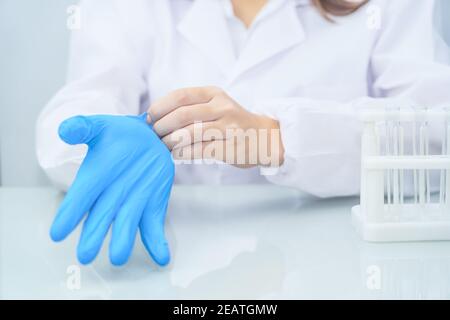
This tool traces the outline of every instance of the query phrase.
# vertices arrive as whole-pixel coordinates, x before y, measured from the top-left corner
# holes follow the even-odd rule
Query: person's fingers
[[[180,107],[169,113],[154,123],[153,127],[156,133],[161,137],[163,137],[179,129],[187,126],[196,122],[212,121],[216,120],[220,117],[221,113],[219,108],[216,108],[210,104],[206,103],[204,104],[200,104],[188,106],[184,106]]]
[[[206,159],[215,160],[219,161],[228,162],[232,163],[231,158],[232,157],[234,161],[234,152],[226,154],[226,150],[234,150],[234,145],[226,140],[214,140],[210,141],[202,141],[194,143],[190,145],[178,148],[172,150],[172,155],[174,160],[183,160]]]
[[[154,123],[160,119],[167,114],[171,112],[179,107],[197,104],[201,104],[209,102],[216,95],[222,91],[218,88],[214,87],[194,87],[190,88],[186,88],[180,89],[173,91],[167,95],[160,99],[154,102],[150,107],[148,111],[148,116],[147,121],[150,123]]]
[[[163,143],[167,146],[169,150],[173,150],[175,148],[181,148],[192,144],[197,142],[224,139],[224,132],[216,127],[220,126],[214,121],[207,122],[195,123],[182,128],[175,131],[170,134],[163,137],[162,139]]]
[[[59,128],[58,133],[61,139],[65,142],[72,145],[88,143],[100,133],[102,129],[102,123],[97,117],[93,116],[76,116],[65,120],[60,124]]]
[[[98,198],[84,223],[78,246],[77,253],[79,261],[83,264],[89,263],[94,260],[100,250],[110,226],[120,207],[130,192],[136,182],[143,173],[147,165],[148,160],[146,157],[142,157],[134,163],[108,187]]]
[[[167,265],[170,261],[170,252],[164,229],[166,213],[172,185],[173,181],[173,168],[168,167],[167,172],[163,172],[160,176],[160,184],[154,189],[150,198],[148,201],[139,225],[141,237],[143,243],[146,249],[152,258],[158,265],[163,266]]]

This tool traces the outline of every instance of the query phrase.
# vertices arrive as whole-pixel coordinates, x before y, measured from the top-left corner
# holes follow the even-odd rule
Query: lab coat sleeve
[[[146,102],[146,80],[144,76],[147,61],[151,61],[152,25],[150,17],[139,17],[144,12],[152,12],[145,8],[140,9],[138,0],[130,6],[127,1],[87,0],[81,3],[77,12],[80,18],[79,28],[72,31],[71,39],[67,85],[61,89],[45,107],[38,118],[36,132],[37,156],[39,163],[50,179],[57,187],[66,190],[71,184],[87,150],[86,146],[69,146],[60,140],[57,133],[59,125],[63,120],[75,115],[110,114],[138,114]],[[138,34],[141,38],[138,45],[133,36]],[[145,20],[145,25],[138,25]],[[131,15],[132,19],[125,19]],[[145,5],[143,0],[140,5]]]
[[[279,120],[282,139],[285,150],[285,163],[275,172],[271,170],[267,172],[266,178],[272,183],[293,187],[320,197],[345,196],[359,193],[360,179],[360,140],[362,129],[357,113],[361,108],[370,107],[424,106],[431,107],[450,106],[450,68],[448,64],[449,51],[447,46],[438,36],[433,25],[434,1],[419,1],[412,3],[406,0],[389,1],[387,18],[374,46],[370,61],[370,69],[372,78],[370,91],[374,94],[357,98],[351,101],[340,102],[296,97],[287,99],[275,99],[256,103],[255,108],[261,110],[269,110],[264,113]]]

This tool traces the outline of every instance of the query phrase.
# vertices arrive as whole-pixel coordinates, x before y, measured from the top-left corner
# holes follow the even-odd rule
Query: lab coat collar
[[[233,45],[222,5],[217,0],[194,0],[189,10],[185,15],[177,27],[178,31],[193,45],[203,52],[207,58],[216,63],[223,73],[228,74],[234,65],[236,60],[233,49]]]
[[[296,8],[299,1],[283,0],[272,0],[272,3],[269,2],[267,10],[262,12],[260,16],[255,20],[250,30],[248,41],[240,56],[236,66],[233,78],[237,78],[241,74],[273,57],[282,53],[290,49],[304,41],[306,37],[304,29],[299,19]]]
[[[232,81],[251,68],[285,51],[302,42],[305,38],[305,33],[296,11],[296,6],[308,0],[271,0],[252,24],[248,41],[240,56],[236,59],[231,38],[224,11],[223,4],[216,0],[194,0],[190,8],[177,27],[179,32],[189,41],[203,52],[210,60],[214,62],[227,77]]]

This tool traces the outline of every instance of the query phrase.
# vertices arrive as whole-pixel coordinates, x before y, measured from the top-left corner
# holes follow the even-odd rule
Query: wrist
[[[260,161],[259,156],[258,159],[259,165],[266,166],[275,166],[273,167],[281,166],[284,162],[284,146],[282,141],[279,121],[275,119],[265,116],[259,114],[258,119],[259,124],[258,128],[262,129],[259,134],[267,134],[265,141],[267,141],[267,146],[265,151],[269,154],[265,156],[268,156],[271,160],[269,164],[265,161]]]

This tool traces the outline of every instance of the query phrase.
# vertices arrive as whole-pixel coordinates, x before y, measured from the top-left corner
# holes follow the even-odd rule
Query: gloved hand
[[[170,259],[169,249],[164,233],[165,216],[174,176],[174,165],[169,151],[146,122],[146,114],[139,116],[114,116],[110,115],[76,116],[66,120],[59,126],[59,135],[62,140],[71,145],[84,143],[88,145],[88,151],[75,179],[59,209],[50,231],[51,238],[55,241],[60,241],[73,231],[87,212],[76,254],[80,262],[86,264],[94,260],[111,225],[112,233],[109,250],[110,262],[115,265],[121,265],[127,262],[132,250],[138,227],[145,247],[156,263],[166,266]]]

